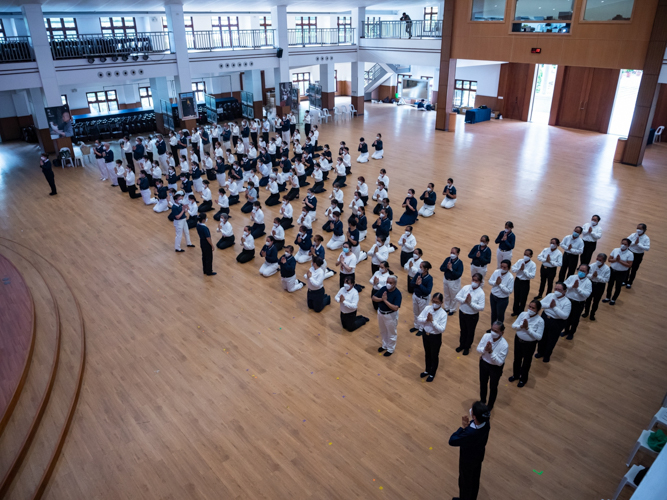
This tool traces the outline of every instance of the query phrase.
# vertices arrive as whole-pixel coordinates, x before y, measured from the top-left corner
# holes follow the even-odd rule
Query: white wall
[[[314,83],[319,81],[320,77],[320,69],[319,65],[314,65],[312,66],[307,66],[296,68],[290,68],[290,75],[293,80],[294,73],[299,73],[310,72],[310,81]]]
[[[456,72],[456,79],[471,80],[477,81],[477,94],[486,96],[497,97],[500,71],[501,64],[490,64],[486,65],[457,67]]]
[[[334,64],[334,68],[337,72],[337,79],[340,81],[351,81],[351,63],[338,63]]]
[[[16,116],[16,112],[14,104],[12,97],[13,91],[2,91],[0,94],[0,118],[12,117]]]

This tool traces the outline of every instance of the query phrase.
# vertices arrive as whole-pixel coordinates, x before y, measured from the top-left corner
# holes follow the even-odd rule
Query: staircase
[[[29,248],[0,237],[0,254],[12,263],[21,275],[31,294],[34,312],[33,350],[28,354],[27,371],[23,384],[19,387],[15,406],[9,408],[3,418],[6,423],[0,433],[0,499],[39,499],[47,491],[48,483],[64,444],[78,401],[85,362],[85,333],[83,319],[76,299],[64,278],[48,261]]]
[[[364,90],[365,101],[371,100],[371,93],[393,74],[405,73],[409,73],[411,68],[410,66],[402,66],[394,64],[377,63],[365,72],[365,80],[366,82]]]

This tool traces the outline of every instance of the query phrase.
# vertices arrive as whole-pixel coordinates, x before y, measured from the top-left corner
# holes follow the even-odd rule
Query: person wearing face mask
[[[327,244],[326,247],[331,250],[336,250],[342,247],[346,241],[344,233],[343,224],[340,220],[340,214],[337,212],[333,212],[333,220],[327,222],[327,223],[332,234],[331,238]]]
[[[457,193],[456,189],[453,184],[453,179],[448,177],[447,183],[443,191],[444,198],[440,206],[448,209],[452,208],[456,205]]]
[[[340,268],[340,274],[339,287],[343,288],[346,278],[351,278],[355,281],[355,271],[357,263],[357,258],[351,250],[351,246],[346,241],[337,260],[335,266]],[[360,292],[364,287],[358,285],[357,288]]]
[[[389,253],[389,249],[386,243],[386,239],[382,236],[378,236],[375,243],[368,252],[371,257],[371,270],[374,275],[379,269],[381,263],[386,261],[388,257]]]
[[[395,350],[397,338],[397,327],[399,316],[399,311],[403,297],[397,287],[397,277],[391,274],[387,279],[386,286],[381,287],[379,290],[375,290],[372,298],[373,302],[378,304],[377,313],[380,333],[382,340],[382,345],[377,349],[380,353],[384,352],[385,357],[391,356]]]
[[[389,232],[391,229],[391,222],[387,216],[386,210],[382,209],[377,220],[373,223],[372,227],[375,231],[376,237],[382,237],[385,239],[389,239]]]
[[[550,240],[550,246],[546,248],[538,255],[538,260],[543,263],[540,268],[540,285],[538,293],[534,299],[537,300],[541,299],[545,290],[545,285],[547,295],[551,293],[557,269],[562,263],[562,254],[558,248],[560,241],[557,237]]]
[[[434,184],[429,183],[426,190],[419,198],[424,201],[424,204],[418,212],[419,216],[428,217],[433,216],[435,207],[436,199],[436,195],[434,189]]]
[[[312,221],[317,220],[317,199],[312,190],[313,189],[308,189],[307,194],[303,201],[303,206],[307,208],[308,212]]]
[[[266,278],[278,272],[280,266],[278,262],[277,250],[275,245],[273,236],[268,236],[265,243],[260,252],[261,257],[265,258],[265,261],[260,268],[259,273]]]
[[[358,209],[358,216],[356,217],[357,223],[357,228],[359,232],[359,242],[365,241],[367,234],[367,218],[365,214],[365,209],[366,208],[362,207]]]
[[[228,221],[228,214],[222,213],[219,219],[220,221],[219,226],[216,231],[221,233],[221,238],[216,244],[217,248],[221,250],[227,248],[233,247],[235,242],[235,237],[233,233],[233,229],[232,225]]]
[[[312,176],[315,182],[312,188],[311,188],[313,193],[321,193],[326,191],[323,186],[324,186],[324,172],[322,167],[322,163],[327,161],[323,159],[318,163],[316,163],[313,171]]]
[[[110,147],[110,144],[106,143],[104,145],[104,160],[108,178],[110,179],[112,186],[117,186],[118,184],[114,166],[114,154]]]
[[[153,208],[154,212],[159,213],[165,212],[169,210],[167,198],[168,194],[168,187],[164,186],[161,179],[158,179],[155,184],[154,192],[157,202]]]
[[[142,195],[136,192],[136,180],[135,173],[131,170],[128,169],[125,179],[126,184],[129,196],[132,199],[140,198]]]
[[[355,280],[354,276],[347,276],[343,285],[335,297],[336,302],[340,303],[340,317],[343,328],[348,331],[352,332],[369,322],[369,318],[363,316],[357,315],[357,309],[359,300],[359,296],[355,286]]]
[[[468,255],[468,258],[472,259],[471,266],[471,276],[478,273],[484,278],[486,275],[487,269],[487,265],[491,262],[492,254],[491,250],[488,245],[489,241],[489,237],[487,235],[483,235],[480,239],[480,243],[472,248]]]
[[[280,210],[281,218],[281,225],[285,230],[289,229],[293,227],[293,208],[290,203],[290,198],[285,194]]]
[[[389,263],[386,261],[382,261],[379,266],[378,269],[370,279],[369,282],[373,285],[373,289],[371,291],[371,296],[381,288],[386,286],[387,280],[392,274],[389,269]],[[373,307],[377,310],[380,304],[372,300]]]
[[[378,133],[375,140],[372,145],[375,149],[375,151],[372,156],[372,159],[382,159],[383,157],[383,144],[382,137],[380,133]]]
[[[610,277],[607,288],[606,297],[602,302],[605,303],[609,302],[611,306],[615,304],[620,294],[623,283],[627,282],[628,276],[634,260],[635,256],[630,250],[631,242],[629,238],[625,238],[621,240],[621,246],[612,250],[609,258],[610,266]]]
[[[218,273],[212,271],[213,253],[214,248],[213,246],[210,231],[206,225],[207,217],[205,213],[203,213],[198,216],[197,232],[200,239],[200,246],[202,254],[203,273],[208,276],[213,276]]]
[[[490,412],[493,409],[497,395],[497,389],[502,373],[509,348],[508,343],[503,337],[505,327],[501,321],[495,321],[492,325],[492,327],[481,339],[476,351],[481,355],[479,364],[480,382],[480,400],[485,404],[487,400],[487,388],[489,393],[488,408]]]
[[[589,264],[581,264],[576,275],[570,276],[565,282],[567,289],[566,297],[571,301],[571,311],[567,319],[564,331],[560,333],[561,338],[566,336],[567,340],[572,340],[573,336],[576,332],[586,301],[591,294],[592,290],[592,284],[588,277],[590,269]]]
[[[491,317],[491,323],[499,322],[504,323],[504,315],[509,302],[509,295],[514,291],[514,277],[509,271],[512,262],[508,260],[501,261],[501,267],[493,272],[489,281],[492,286],[490,295]]]
[[[325,210],[324,215],[326,218],[326,222],[322,225],[322,229],[327,232],[333,232],[330,224],[334,219],[333,215],[336,213],[340,216],[340,209],[336,200],[334,199],[330,201],[330,206]]]
[[[311,212],[309,212],[305,206],[302,209],[301,215],[297,218],[297,221],[296,221],[299,226],[302,225],[306,226],[309,230],[312,230],[312,226],[313,220],[311,217]]]
[[[422,261],[422,257],[423,253],[420,248],[415,248],[411,258],[407,261],[403,267],[408,274],[408,281],[407,285],[408,293],[413,294],[414,292],[414,286],[412,283],[413,279],[420,270],[420,265]]]
[[[285,249],[284,255],[280,259],[278,262],[280,270],[282,288],[288,292],[292,293],[301,289],[305,284],[301,281],[296,279],[296,264],[297,262],[293,255],[294,247],[289,244]]]
[[[265,235],[265,231],[264,214],[261,208],[261,203],[255,200],[252,212],[250,216],[253,223],[251,230],[252,235],[254,239],[260,238]]]
[[[346,234],[347,243],[349,243],[351,251],[355,256],[358,263],[367,258],[367,254],[361,250],[359,243],[359,231],[357,228],[357,221],[356,217],[352,216],[348,218],[348,228]]]
[[[57,191],[54,178],[54,175],[51,162],[48,158],[48,156],[46,153],[42,153],[40,159],[40,167],[52,191],[48,194],[51,196],[57,195]]]
[[[414,250],[417,244],[416,239],[413,234],[413,230],[412,226],[407,226],[405,231],[403,235],[399,238],[398,244],[401,248],[400,263],[403,268],[413,255]]]
[[[541,304],[543,311],[541,316],[545,323],[543,338],[538,342],[537,353],[533,356],[538,359],[543,357],[543,362],[548,363],[558,340],[559,336],[565,325],[571,311],[571,302],[565,295],[568,288],[564,283],[560,281],[556,283],[553,293],[549,294],[541,300]]]
[[[561,242],[561,247],[564,251],[561,268],[559,273],[558,280],[563,281],[568,277],[575,274],[579,257],[583,252],[584,248],[584,242],[581,236],[583,229],[581,226],[576,226],[572,234],[565,236]]]
[[[518,316],[523,311],[526,306],[528,297],[530,290],[530,281],[536,276],[536,264],[532,261],[533,251],[530,249],[525,249],[523,258],[519,260],[512,266],[511,271],[516,274],[514,285],[514,297],[512,317]]]
[[[336,272],[330,269],[327,264],[326,257],[326,253],[325,248],[323,244],[323,237],[320,235],[315,235],[313,238],[313,244],[310,251],[312,258],[320,257],[323,261],[324,279],[328,279],[336,274]]]
[[[585,303],[584,311],[581,317],[584,318],[588,317],[590,312],[590,320],[595,322],[595,315],[606,286],[610,278],[610,268],[606,265],[607,255],[603,253],[599,253],[595,261],[590,267],[588,277],[591,282],[592,290]]]
[[[597,242],[602,236],[602,230],[600,224],[600,215],[593,215],[590,222],[583,225],[581,238],[584,244],[584,248],[580,258],[581,264],[590,264],[593,255],[596,250]]]
[[[449,258],[448,256],[441,266],[440,271],[444,273],[443,286],[444,284],[444,306],[445,310],[449,315],[453,315],[457,311],[458,304],[456,297],[461,287],[461,277],[463,273],[464,267],[462,262],[459,258],[460,248],[456,247],[452,247]]]
[[[274,239],[274,245],[277,251],[281,251],[284,247],[285,239],[285,234],[284,230],[280,224],[280,218],[274,218],[273,222],[273,226],[271,230],[271,235]]]
[[[497,259],[497,268],[500,268],[500,265],[503,260],[511,260],[512,256],[512,251],[515,245],[515,236],[513,232],[513,223],[510,221],[506,221],[504,231],[501,231],[495,241],[499,245],[496,253]]]
[[[344,205],[344,197],[343,192],[338,184],[334,182],[332,193],[329,197],[332,201],[335,200],[341,213],[343,213]]]
[[[181,242],[184,233],[185,235],[187,247],[194,247],[191,242],[189,232],[187,226],[186,211],[185,207],[182,203],[183,196],[179,194],[174,195],[174,204],[171,209],[171,217],[173,221],[175,229],[175,251],[180,253],[185,251],[181,247]]]
[[[299,246],[299,250],[295,256],[296,261],[299,263],[305,263],[311,261],[312,255],[311,256],[312,240],[312,231],[305,226],[301,224],[299,231],[295,240],[295,244]]]
[[[382,199],[383,200],[388,198],[388,194],[386,189],[384,183],[379,181],[376,189],[371,199],[378,202],[373,210],[374,215],[378,215],[383,207]]]
[[[645,234],[647,228],[646,224],[641,223],[637,225],[636,232],[628,236],[630,243],[629,250],[632,252],[633,256],[632,266],[630,270],[629,276],[625,285],[627,289],[630,289],[643,259],[645,252],[649,251],[650,247],[650,238]]]
[[[413,302],[414,327],[410,329],[410,332],[417,332],[416,336],[422,335],[421,323],[419,322],[419,318],[422,312],[428,305],[431,298],[431,294],[433,286],[433,279],[430,273],[431,265],[427,260],[420,263],[418,273],[410,280],[413,291],[412,304]],[[438,303],[442,304],[442,294],[438,294],[441,298]],[[446,316],[446,312],[443,309],[443,312]]]
[[[347,176],[346,167],[343,162],[343,158],[339,157],[335,166],[335,169],[337,176],[334,180],[334,186],[337,185],[340,187],[346,187],[346,180]]]
[[[106,168],[105,159],[105,148],[99,140],[96,140],[93,149],[99,171],[100,171],[100,181],[106,181],[108,173]]]
[[[479,401],[474,403],[468,414],[462,417],[462,426],[449,438],[449,446],[460,447],[459,472],[459,496],[456,500],[476,500],[478,495],[482,465],[485,454],[485,449],[488,439],[490,427],[490,410],[486,405]]]
[[[397,223],[397,225],[402,226],[413,224],[417,221],[418,210],[417,209],[417,201],[415,197],[415,192],[413,189],[409,189],[406,197],[403,202],[402,206],[405,210],[400,219]]]
[[[512,326],[516,331],[514,342],[514,350],[513,373],[509,378],[509,382],[519,381],[518,388],[524,387],[527,382],[533,356],[537,346],[537,342],[542,338],[544,330],[544,320],[538,315],[541,308],[541,303],[534,299],[528,306],[528,310],[520,314]]]
[[[479,313],[484,310],[485,304],[485,295],[482,288],[482,284],[483,278],[481,274],[477,273],[472,276],[472,283],[461,288],[456,296],[456,300],[460,303],[459,317],[460,335],[459,345],[456,349],[456,353],[463,351],[463,355],[467,356],[474,341],[475,330],[479,319]]]
[[[352,200],[349,205],[349,207],[352,211],[352,214],[356,216],[360,207],[363,207],[363,201],[361,200],[361,196],[359,192],[358,191],[354,193],[354,196]]]
[[[432,382],[436,374],[439,363],[439,354],[442,343],[442,335],[446,328],[447,320],[447,315],[442,307],[443,295],[436,292],[433,296],[431,305],[426,305],[421,312],[418,317],[415,317],[415,324],[419,324],[419,335],[422,336],[425,355],[425,369],[420,375],[421,378],[426,378],[426,382]]]
[[[307,301],[308,308],[313,310],[318,313],[322,311],[326,306],[330,304],[330,296],[326,294],[323,286],[323,282],[325,278],[325,272],[326,266],[322,258],[318,257],[313,257],[312,265],[305,276],[306,282],[308,288]]]

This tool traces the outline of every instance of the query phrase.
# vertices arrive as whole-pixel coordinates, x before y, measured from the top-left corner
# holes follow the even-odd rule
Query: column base
[[[322,92],[322,108],[330,110],[332,110],[335,105],[335,92]]]
[[[259,119],[261,120],[263,116],[263,103],[260,99],[259,101],[254,101],[253,104],[254,117],[255,119]]]
[[[357,111],[357,116],[365,114],[364,113],[364,96],[352,96],[351,99],[351,103],[355,108]]]
[[[166,134],[168,132],[167,131],[164,126],[164,122],[163,115],[160,113],[156,113],[155,115],[156,125],[156,131],[162,134]]]

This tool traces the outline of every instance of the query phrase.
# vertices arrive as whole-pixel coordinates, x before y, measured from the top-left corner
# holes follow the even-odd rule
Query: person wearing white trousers
[[[154,189],[155,194],[155,198],[157,201],[153,209],[155,213],[161,213],[169,210],[167,198],[168,192],[168,188],[164,187],[161,179],[156,180],[156,185]]]
[[[419,268],[419,272],[415,274],[411,281],[413,290],[413,308],[414,320],[413,325],[415,326],[409,330],[412,332],[417,332],[417,336],[420,336],[421,323],[418,319],[424,308],[428,306],[430,302],[433,285],[433,278],[429,273],[432,266],[428,261],[421,261]]]
[[[359,155],[356,161],[361,163],[365,163],[369,161],[368,145],[365,142],[364,137],[360,137],[360,142],[358,146]]]
[[[105,149],[99,140],[96,140],[94,146],[94,153],[96,158],[96,162],[101,176],[99,180],[106,181],[108,177],[108,172],[106,167],[105,156]]]
[[[453,315],[456,311],[458,307],[458,301],[456,301],[456,296],[461,287],[461,278],[464,268],[462,261],[459,259],[460,249],[454,246],[451,250],[450,256],[445,259],[440,269],[444,274],[443,284],[444,288],[444,301],[443,305],[445,310],[449,315]]]
[[[481,275],[484,280],[487,270],[487,265],[491,262],[492,256],[491,250],[488,246],[489,238],[486,234],[480,237],[480,243],[472,248],[468,256],[468,257],[472,259],[471,264],[471,276],[473,276],[477,273],[481,274]]]
[[[260,252],[260,256],[265,258],[265,262],[260,266],[259,273],[264,277],[269,277],[278,272],[280,265],[277,256],[277,250],[275,247],[275,240],[273,236],[267,236],[266,243]]]
[[[383,145],[382,138],[380,133],[378,133],[375,140],[372,145],[375,149],[375,151],[371,157],[374,159],[382,159],[383,157]]]
[[[453,208],[455,206],[457,197],[456,189],[453,185],[453,179],[449,178],[443,192],[444,197],[441,206],[447,209]]]
[[[374,293],[372,300],[379,304],[377,312],[379,328],[382,341],[382,346],[378,348],[378,352],[384,352],[385,357],[391,356],[395,349],[397,341],[397,326],[399,318],[399,309],[401,305],[402,297],[401,293],[397,288],[397,277],[393,275],[387,279],[387,285]]]
[[[171,212],[175,229],[175,252],[185,252],[181,247],[181,242],[184,234],[186,239],[186,243],[188,247],[193,247],[190,238],[189,231],[187,227],[186,209],[182,204],[182,195],[178,194],[174,196],[174,204],[172,207]]]
[[[502,260],[512,260],[512,251],[515,245],[515,235],[513,232],[513,223],[507,220],[504,231],[501,231],[495,241],[499,245],[496,253],[497,259],[497,268],[500,269]]]
[[[288,244],[285,248],[284,255],[279,259],[279,263],[281,278],[281,285],[283,289],[290,293],[300,290],[304,285],[303,281],[297,280],[295,271],[297,262],[293,255],[294,251],[294,247]]]

